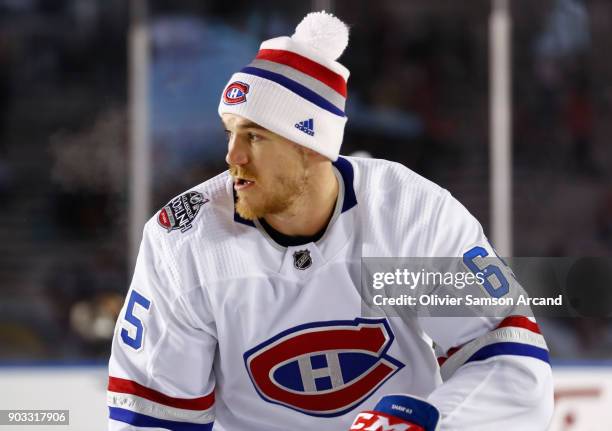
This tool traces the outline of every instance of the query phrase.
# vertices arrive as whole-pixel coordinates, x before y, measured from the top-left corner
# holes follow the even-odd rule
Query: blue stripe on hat
[[[130,424],[137,427],[154,428],[162,428],[173,431],[212,431],[213,423],[202,424],[174,421],[161,419],[138,413],[125,409],[113,407],[109,407],[110,418],[114,420]]]
[[[240,72],[260,77],[274,82],[288,89],[301,97],[322,108],[340,117],[345,117],[345,113],[326,99],[303,85],[283,75],[258,68],[252,67],[245,67]]]
[[[543,361],[549,364],[549,355],[547,350],[527,344],[510,342],[500,342],[502,343],[497,343],[486,346],[480,349],[471,356],[466,362],[478,361],[501,355],[510,355],[532,357]]]

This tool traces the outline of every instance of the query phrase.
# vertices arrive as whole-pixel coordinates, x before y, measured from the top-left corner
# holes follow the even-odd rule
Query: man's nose
[[[248,158],[246,150],[243,144],[239,140],[234,137],[231,137],[228,143],[228,151],[226,157],[226,162],[230,165],[244,165],[248,163]]]

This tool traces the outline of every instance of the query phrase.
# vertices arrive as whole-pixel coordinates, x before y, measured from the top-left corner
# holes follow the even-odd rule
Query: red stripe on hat
[[[540,328],[539,328],[538,324],[532,321],[524,316],[509,316],[500,323],[497,328],[510,327],[516,327],[526,329],[537,334],[541,334]]]
[[[320,81],[328,86],[346,98],[347,96],[347,88],[346,83],[343,77],[320,64],[303,56],[289,51],[270,49],[261,49],[257,54],[256,59],[271,61],[291,67]]]
[[[154,402],[181,409],[196,410],[206,410],[213,406],[214,402],[214,392],[202,397],[189,399],[187,398],[177,398],[171,397],[159,392],[141,385],[133,381],[125,379],[110,376],[109,378],[108,391],[135,395]]]

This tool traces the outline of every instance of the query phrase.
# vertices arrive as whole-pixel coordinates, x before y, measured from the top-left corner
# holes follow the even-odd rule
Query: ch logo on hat
[[[232,105],[238,104],[242,103],[246,101],[246,95],[249,91],[249,85],[240,81],[236,81],[228,85],[223,95],[223,100],[225,104]]]

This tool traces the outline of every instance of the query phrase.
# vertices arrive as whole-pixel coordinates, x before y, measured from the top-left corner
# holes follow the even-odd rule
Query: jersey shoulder
[[[181,243],[187,238],[198,235],[215,228],[226,219],[225,215],[233,210],[233,196],[228,172],[226,171],[172,198],[161,208],[156,213],[147,224],[149,229],[156,230],[156,235],[164,234],[171,243]]]
[[[368,254],[382,256],[426,256],[431,254],[435,243],[441,241],[441,227],[445,227],[445,237],[449,238],[453,231],[461,230],[467,225],[479,227],[479,225],[468,212],[447,190],[399,163],[377,159],[349,158],[355,169],[355,188],[366,235],[376,236],[369,241],[380,245],[369,251]]]
[[[403,213],[407,210],[418,208],[422,210],[428,208],[429,204],[436,204],[450,195],[447,190],[418,174],[407,167],[399,163],[381,159],[348,158],[355,168],[355,183],[356,193],[363,198],[361,200],[371,209],[380,208],[381,204],[385,205],[385,210],[394,209]]]
[[[154,247],[160,265],[170,268],[180,283],[180,289],[190,289],[211,274],[211,268],[220,268],[219,261],[226,262],[231,260],[232,249],[238,228],[234,220],[234,200],[230,174],[226,171],[174,197],[159,209],[145,225],[144,235],[150,247]],[[205,272],[202,268],[209,268]]]

